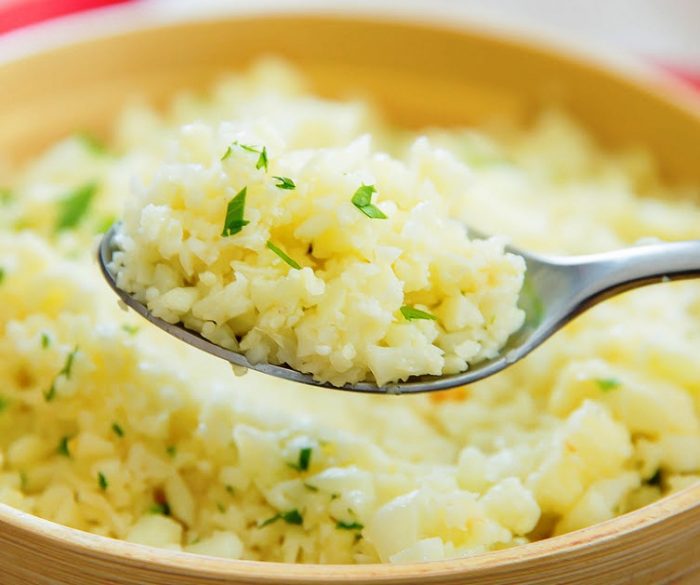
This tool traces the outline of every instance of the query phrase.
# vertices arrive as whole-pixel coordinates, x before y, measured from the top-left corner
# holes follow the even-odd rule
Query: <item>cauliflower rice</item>
[[[232,558],[311,563],[400,563],[457,557],[520,544],[583,527],[645,505],[700,478],[700,285],[696,282],[665,284],[630,292],[583,315],[524,361],[495,376],[468,387],[429,396],[370,396],[331,392],[283,382],[253,372],[236,379],[227,364],[181,344],[131,314],[122,312],[100,275],[93,256],[97,236],[120,214],[130,187],[149,194],[172,173],[172,188],[205,171],[190,162],[200,146],[231,139],[221,122],[250,126],[251,137],[274,136],[291,151],[326,149],[328,157],[351,151],[362,170],[348,185],[351,195],[358,181],[422,180],[440,193],[463,193],[434,202],[455,218],[507,236],[523,248],[558,253],[592,252],[624,246],[649,236],[672,240],[700,238],[699,190],[665,188],[647,152],[604,152],[566,116],[546,112],[528,131],[434,130],[418,140],[388,126],[365,103],[323,101],[308,94],[298,76],[281,65],[265,64],[216,86],[208,99],[188,94],[177,97],[165,115],[140,106],[125,111],[108,150],[80,135],[60,142],[23,167],[0,177],[4,190],[0,206],[0,502],[78,529],[148,545]],[[273,255],[263,259],[260,271],[284,282],[313,276],[287,267]],[[272,229],[272,236],[301,265],[310,262],[301,247]],[[376,158],[363,135],[368,134],[394,158]],[[420,321],[418,340],[430,339],[432,322]],[[255,244],[255,261],[266,253],[264,235]],[[431,299],[416,296],[409,302],[432,309]],[[204,149],[204,168],[219,153]],[[494,241],[493,258],[509,263]],[[280,194],[256,176],[264,193]],[[351,205],[352,223],[366,218]],[[384,186],[377,205],[390,205]],[[367,230],[387,229],[368,219]],[[272,352],[263,335],[255,343]],[[378,175],[364,176],[368,164]]]
[[[136,185],[115,241],[122,251],[115,253],[113,265],[118,286],[145,304],[154,315],[172,323],[181,323],[221,346],[244,353],[251,363],[282,363],[337,386],[373,379],[379,386],[424,374],[452,374],[466,370],[469,363],[496,356],[510,334],[522,325],[525,313],[516,306],[524,272],[524,259],[504,252],[502,239],[468,241],[463,224],[450,218],[451,209],[459,205],[472,178],[467,167],[421,137],[410,147],[406,163],[374,150],[368,133],[346,145],[320,148],[287,149],[284,128],[277,132],[268,121],[247,119],[213,125],[199,121],[182,126],[164,163],[147,186]],[[437,166],[443,166],[438,186],[433,177]]]

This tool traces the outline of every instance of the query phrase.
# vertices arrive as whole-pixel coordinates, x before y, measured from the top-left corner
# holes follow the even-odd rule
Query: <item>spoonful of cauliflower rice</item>
[[[366,392],[403,393],[438,390],[467,384],[493,374],[521,359],[579,313],[607,297],[640,285],[700,275],[700,241],[638,246],[622,251],[579,257],[544,258],[511,248],[503,238],[477,235],[451,216],[449,198],[459,191],[465,170],[423,138],[416,141],[405,161],[374,150],[368,135],[342,148],[288,149],[272,129],[230,122],[214,127],[198,122],[181,128],[170,153],[148,186],[135,184],[123,219],[104,236],[98,253],[103,274],[124,302],[150,321],[184,341],[238,366],[313,385]],[[438,181],[424,178],[423,164],[443,164]]]

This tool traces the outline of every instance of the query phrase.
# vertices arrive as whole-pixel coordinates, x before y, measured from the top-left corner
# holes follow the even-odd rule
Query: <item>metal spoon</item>
[[[380,386],[366,382],[345,385],[340,387],[314,380],[312,376],[293,369],[286,365],[252,364],[242,354],[223,348],[181,325],[171,324],[151,314],[145,305],[137,301],[127,292],[117,287],[115,276],[109,268],[116,247],[113,238],[118,227],[117,223],[103,236],[98,253],[100,266],[108,283],[125,303],[146,319],[178,339],[236,365],[281,378],[320,387],[359,392],[399,394],[435,391],[469,384],[494,374],[523,358],[571,320],[592,306],[622,292],[645,285],[700,276],[700,240],[669,243],[647,244],[611,252],[580,256],[548,256],[526,253],[514,247],[507,247],[508,251],[523,257],[527,267],[525,284],[521,293],[519,304],[526,314],[526,320],[522,327],[509,338],[497,357],[474,364],[465,372],[442,376],[426,376],[414,377],[405,382]],[[470,236],[482,240],[485,236],[470,229]]]

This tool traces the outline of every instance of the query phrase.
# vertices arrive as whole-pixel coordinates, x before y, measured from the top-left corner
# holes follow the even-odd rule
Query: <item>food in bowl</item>
[[[69,526],[138,543],[223,557],[306,563],[360,563],[435,560],[513,546],[590,525],[641,506],[698,480],[700,472],[699,366],[694,348],[700,335],[700,290],[696,282],[672,283],[635,291],[590,310],[521,363],[475,385],[429,396],[350,395],[294,385],[252,372],[235,379],[227,365],[179,343],[118,307],[93,261],[94,242],[121,211],[130,190],[152,186],[163,161],[176,152],[182,125],[256,119],[284,132],[290,148],[343,148],[369,132],[396,159],[415,137],[388,125],[365,103],[315,99],[290,69],[268,63],[220,84],[208,98],[183,93],[164,115],[142,106],[126,110],[107,148],[81,135],[66,139],[3,178],[0,248],[0,373],[0,502]],[[642,151],[605,152],[569,118],[549,111],[527,129],[428,130],[426,146],[439,160],[426,170],[436,186],[452,182],[452,169],[462,168],[464,195],[450,212],[453,217],[531,249],[559,253],[591,252],[632,244],[642,238],[687,239],[699,237],[698,187],[672,188],[663,184],[650,156]]]
[[[382,386],[414,376],[452,374],[466,370],[469,364],[496,356],[510,335],[522,325],[525,313],[517,306],[525,268],[523,258],[504,251],[505,239],[468,240],[464,224],[451,217],[462,204],[470,177],[469,168],[448,151],[432,146],[424,136],[412,143],[404,160],[374,150],[371,134],[363,134],[349,143],[333,144],[313,126],[300,131],[286,120],[276,129],[270,121],[246,118],[216,123],[198,121],[181,125],[166,157],[147,186],[135,186],[114,242],[118,247],[111,266],[118,286],[146,305],[152,314],[171,323],[181,323],[227,349],[243,352],[251,363],[286,364],[319,380],[339,386],[370,380]]]

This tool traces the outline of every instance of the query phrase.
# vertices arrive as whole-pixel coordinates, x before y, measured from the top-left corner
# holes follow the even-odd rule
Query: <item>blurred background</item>
[[[535,29],[548,29],[556,33],[593,44],[608,52],[633,54],[664,68],[700,88],[700,0],[608,0],[604,2],[593,2],[589,0],[456,0],[422,0],[423,4],[430,6],[431,12],[457,10],[483,22]],[[0,0],[0,34],[47,19],[111,4],[134,2],[151,5],[156,9],[172,11],[204,11],[219,10],[229,4],[253,4],[239,0]],[[265,5],[298,6],[296,0],[261,1]],[[334,0],[325,0],[324,6],[333,6]],[[421,4],[421,0],[412,0],[406,4]]]

